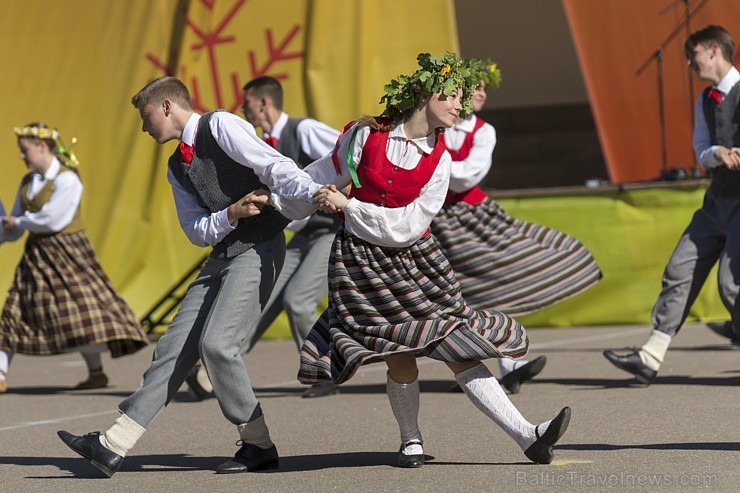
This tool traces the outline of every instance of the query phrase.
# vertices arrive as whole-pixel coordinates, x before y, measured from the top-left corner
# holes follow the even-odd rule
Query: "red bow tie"
[[[720,92],[720,91],[715,88],[711,88],[708,94],[709,99],[713,101],[717,104],[720,104],[722,101],[722,96]]]
[[[267,137],[263,139],[267,144],[274,148],[276,148],[278,141],[278,139],[274,137]]]
[[[194,152],[193,146],[186,144],[181,141],[179,145],[179,150],[181,154],[181,158],[183,162],[187,164],[191,164]]]

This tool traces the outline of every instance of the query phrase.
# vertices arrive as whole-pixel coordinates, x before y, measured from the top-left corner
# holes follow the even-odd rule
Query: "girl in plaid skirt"
[[[329,306],[310,333],[302,349],[299,381],[311,384],[327,381],[341,383],[351,378],[362,364],[384,361],[388,365],[387,393],[400,429],[401,443],[397,464],[401,467],[421,467],[425,461],[422,436],[418,425],[419,395],[417,357],[426,356],[445,362],[471,401],[514,439],[532,462],[549,463],[553,458],[553,444],[562,436],[569,422],[570,410],[566,406],[554,420],[534,426],[518,412],[481,360],[488,358],[520,357],[527,352],[528,343],[524,329],[513,319],[498,311],[476,311],[465,303],[453,270],[429,232],[430,222],[443,205],[449,182],[451,159],[438,137],[442,129],[451,127],[462,113],[470,110],[470,95],[478,80],[470,77],[469,62],[449,53],[437,59],[423,53],[417,58],[421,68],[386,85],[386,110],[381,118],[366,117],[345,127],[333,153],[305,168],[315,182],[328,184],[314,198],[321,211],[340,213],[345,220],[334,241],[329,268]],[[301,204],[272,195],[269,202],[289,217],[296,219],[312,211]],[[337,190],[351,186],[348,196]]]
[[[84,229],[79,209],[83,188],[76,169],[77,163],[75,155],[63,146],[57,130],[38,122],[15,128],[21,158],[31,171],[22,179],[11,214],[3,217],[0,243],[18,240],[25,231],[29,232],[22,258],[17,268],[0,320],[0,393],[7,390],[6,374],[13,354],[47,355],[80,350],[88,369],[88,379],[77,385],[74,389],[87,389],[105,387],[109,381],[102,368],[101,351],[108,349],[113,357],[131,354],[146,345],[147,340],[133,312],[117,294],[100,266]]]
[[[602,274],[590,252],[577,240],[559,231],[511,217],[478,186],[490,170],[496,139],[496,129],[473,114],[482,109],[487,99],[487,89],[498,87],[501,78],[500,71],[492,61],[480,64],[477,70],[479,82],[472,96],[472,113],[444,133],[443,142],[452,158],[450,185],[444,205],[431,224],[432,234],[453,267],[467,304],[477,309],[494,308],[514,317],[538,311],[582,292],[599,282]],[[512,394],[518,392],[521,384],[537,375],[545,365],[545,355],[532,360],[497,359],[503,384]]]

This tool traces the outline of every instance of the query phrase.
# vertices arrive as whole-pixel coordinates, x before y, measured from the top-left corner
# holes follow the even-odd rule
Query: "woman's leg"
[[[108,377],[103,373],[102,356],[102,352],[107,350],[107,345],[104,343],[86,346],[80,349],[80,353],[87,366],[88,372],[88,379],[79,383],[74,390],[83,390],[107,387],[108,381]]]
[[[395,417],[399,426],[402,443],[398,458],[398,466],[403,467],[421,467],[424,462],[424,454],[422,446],[423,440],[418,424],[419,398],[418,370],[415,355],[406,353],[389,356],[386,361],[389,370],[387,377],[387,394]]]
[[[9,370],[9,365],[13,355],[13,353],[8,352],[0,350],[0,393],[3,393],[7,391],[7,374]]]

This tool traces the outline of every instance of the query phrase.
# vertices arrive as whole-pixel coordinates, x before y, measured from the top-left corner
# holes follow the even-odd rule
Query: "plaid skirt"
[[[431,230],[442,250],[449,260],[461,285],[464,298],[472,306],[478,309],[494,308],[513,316],[517,316],[534,312],[583,292],[601,280],[601,271],[590,253],[578,240],[558,231],[510,217],[493,199],[488,198],[478,205],[472,205],[462,202],[446,205],[432,222]]]
[[[361,240],[341,227],[334,241],[329,268],[329,305],[308,336],[302,348],[298,379],[304,383],[317,383],[330,380],[340,384],[351,378],[360,366],[367,363],[383,361],[389,355],[404,352],[444,361],[464,362],[493,358],[524,356],[528,349],[528,340],[523,327],[509,316],[496,311],[477,311],[466,305],[450,264],[430,234],[406,248],[381,247]]]
[[[106,343],[113,358],[136,352],[147,344],[147,337],[129,306],[117,295],[98,262],[87,235],[82,231],[69,234],[35,235],[28,238],[0,319],[0,350],[33,355],[48,355],[62,353],[91,344]]]

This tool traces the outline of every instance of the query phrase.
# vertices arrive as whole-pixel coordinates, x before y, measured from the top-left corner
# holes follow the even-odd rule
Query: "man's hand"
[[[714,153],[715,158],[719,160],[723,165],[730,169],[740,169],[740,148],[734,147],[733,148],[719,147]]]
[[[260,214],[263,207],[268,204],[269,200],[270,192],[262,189],[258,189],[246,195],[236,202],[228,207],[227,214],[229,223],[233,224],[242,218],[251,217]]]

